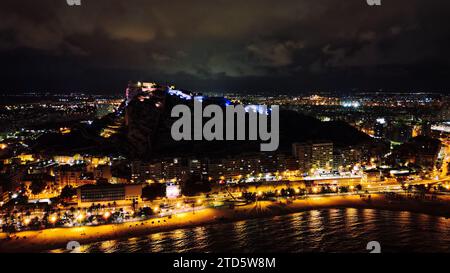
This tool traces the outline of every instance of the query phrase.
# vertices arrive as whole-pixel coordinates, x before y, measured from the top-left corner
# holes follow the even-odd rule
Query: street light
[[[76,219],[81,222],[84,218],[84,215],[81,213],[77,215]]]
[[[108,211],[103,214],[103,217],[106,221],[111,215],[111,213]]]

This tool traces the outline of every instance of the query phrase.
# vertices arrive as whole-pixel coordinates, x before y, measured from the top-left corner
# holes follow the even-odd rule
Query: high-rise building
[[[378,138],[383,138],[385,137],[386,129],[386,121],[385,123],[384,119],[378,119],[375,124],[374,127],[374,136]]]
[[[300,171],[304,172],[308,172],[311,168],[328,169],[332,168],[333,164],[333,143],[325,142],[319,143],[295,143],[292,145],[293,151],[293,155],[298,159]]]
[[[292,146],[293,153],[294,157],[298,159],[299,165],[299,170],[302,172],[308,172],[312,167],[312,148],[311,144],[305,143],[293,143]]]
[[[206,161],[205,160],[191,159],[187,161],[189,162],[188,163],[189,173],[195,175],[200,176],[204,176],[208,175],[208,165]]]
[[[341,168],[348,169],[348,167],[353,167],[353,165],[362,161],[363,156],[362,149],[359,147],[355,147],[349,146],[351,147],[336,148],[334,149],[333,154],[333,168],[334,170],[338,170]]]
[[[331,168],[333,164],[333,143],[315,143],[317,144],[312,144],[312,165],[314,168],[327,169]]]

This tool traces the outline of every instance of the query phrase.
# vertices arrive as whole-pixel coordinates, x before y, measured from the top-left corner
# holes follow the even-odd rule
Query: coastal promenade
[[[96,226],[85,226],[65,228],[55,228],[36,231],[25,231],[12,234],[0,233],[0,252],[40,252],[60,248],[65,248],[68,242],[75,241],[84,244],[107,240],[142,236],[158,232],[190,227],[262,217],[270,217],[298,212],[307,210],[333,208],[367,208],[374,209],[408,211],[446,217],[450,217],[450,196],[440,196],[438,200],[432,201],[415,200],[406,198],[399,200],[392,199],[380,194],[371,194],[370,198],[361,195],[321,196],[313,196],[305,199],[270,201],[258,201],[247,205],[231,207],[226,206],[215,208],[208,208],[140,221]]]

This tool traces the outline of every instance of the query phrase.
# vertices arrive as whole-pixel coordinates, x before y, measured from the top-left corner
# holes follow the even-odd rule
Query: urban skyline
[[[446,204],[450,185],[448,166],[450,159],[449,139],[450,127],[449,96],[424,93],[403,95],[381,93],[345,96],[332,95],[278,96],[239,95],[235,97],[208,96],[150,82],[130,82],[120,98],[74,94],[70,95],[43,97],[34,94],[29,102],[3,104],[0,117],[3,132],[0,136],[2,228],[4,251],[18,251],[28,239],[21,234],[43,234],[34,239],[34,247],[25,246],[24,251],[58,251],[69,242],[95,243],[99,241],[76,233],[79,227],[90,227],[107,239],[125,236],[110,233],[112,227],[123,233],[135,226],[132,236],[141,236],[157,228],[171,231],[172,227],[194,222],[200,225],[280,215],[303,209],[307,204],[313,209],[332,208],[336,206],[419,211],[440,217],[447,215],[447,206],[432,209],[439,204]],[[251,141],[178,141],[170,137],[170,126],[175,120],[170,113],[174,106],[181,105],[194,109],[200,100],[204,106],[228,107],[241,104],[256,105],[263,103],[280,105],[280,147],[274,152],[261,152],[258,144]],[[51,233],[55,227],[67,229],[72,239]],[[38,240],[51,240],[53,247],[43,246]],[[23,243],[8,241],[22,236]],[[329,251],[347,251],[339,246]],[[425,201],[432,207],[418,205]]]

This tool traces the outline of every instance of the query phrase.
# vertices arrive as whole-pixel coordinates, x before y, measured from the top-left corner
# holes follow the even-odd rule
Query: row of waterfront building
[[[333,146],[333,143],[327,142],[322,142],[314,143],[310,142],[308,143],[294,143],[292,146],[292,153],[262,153],[242,154],[237,157],[229,157],[218,159],[204,158],[200,159],[196,158],[172,158],[164,160],[157,160],[149,162],[138,161],[132,162],[132,180],[135,182],[155,182],[173,179],[177,180],[187,175],[193,175],[206,177],[210,180],[216,181],[221,180],[239,180],[246,177],[256,177],[256,176],[269,173],[296,172],[300,175],[306,175],[318,171],[327,171],[350,170],[354,165],[369,159],[367,156],[363,156],[363,147],[354,147],[338,148]]]

